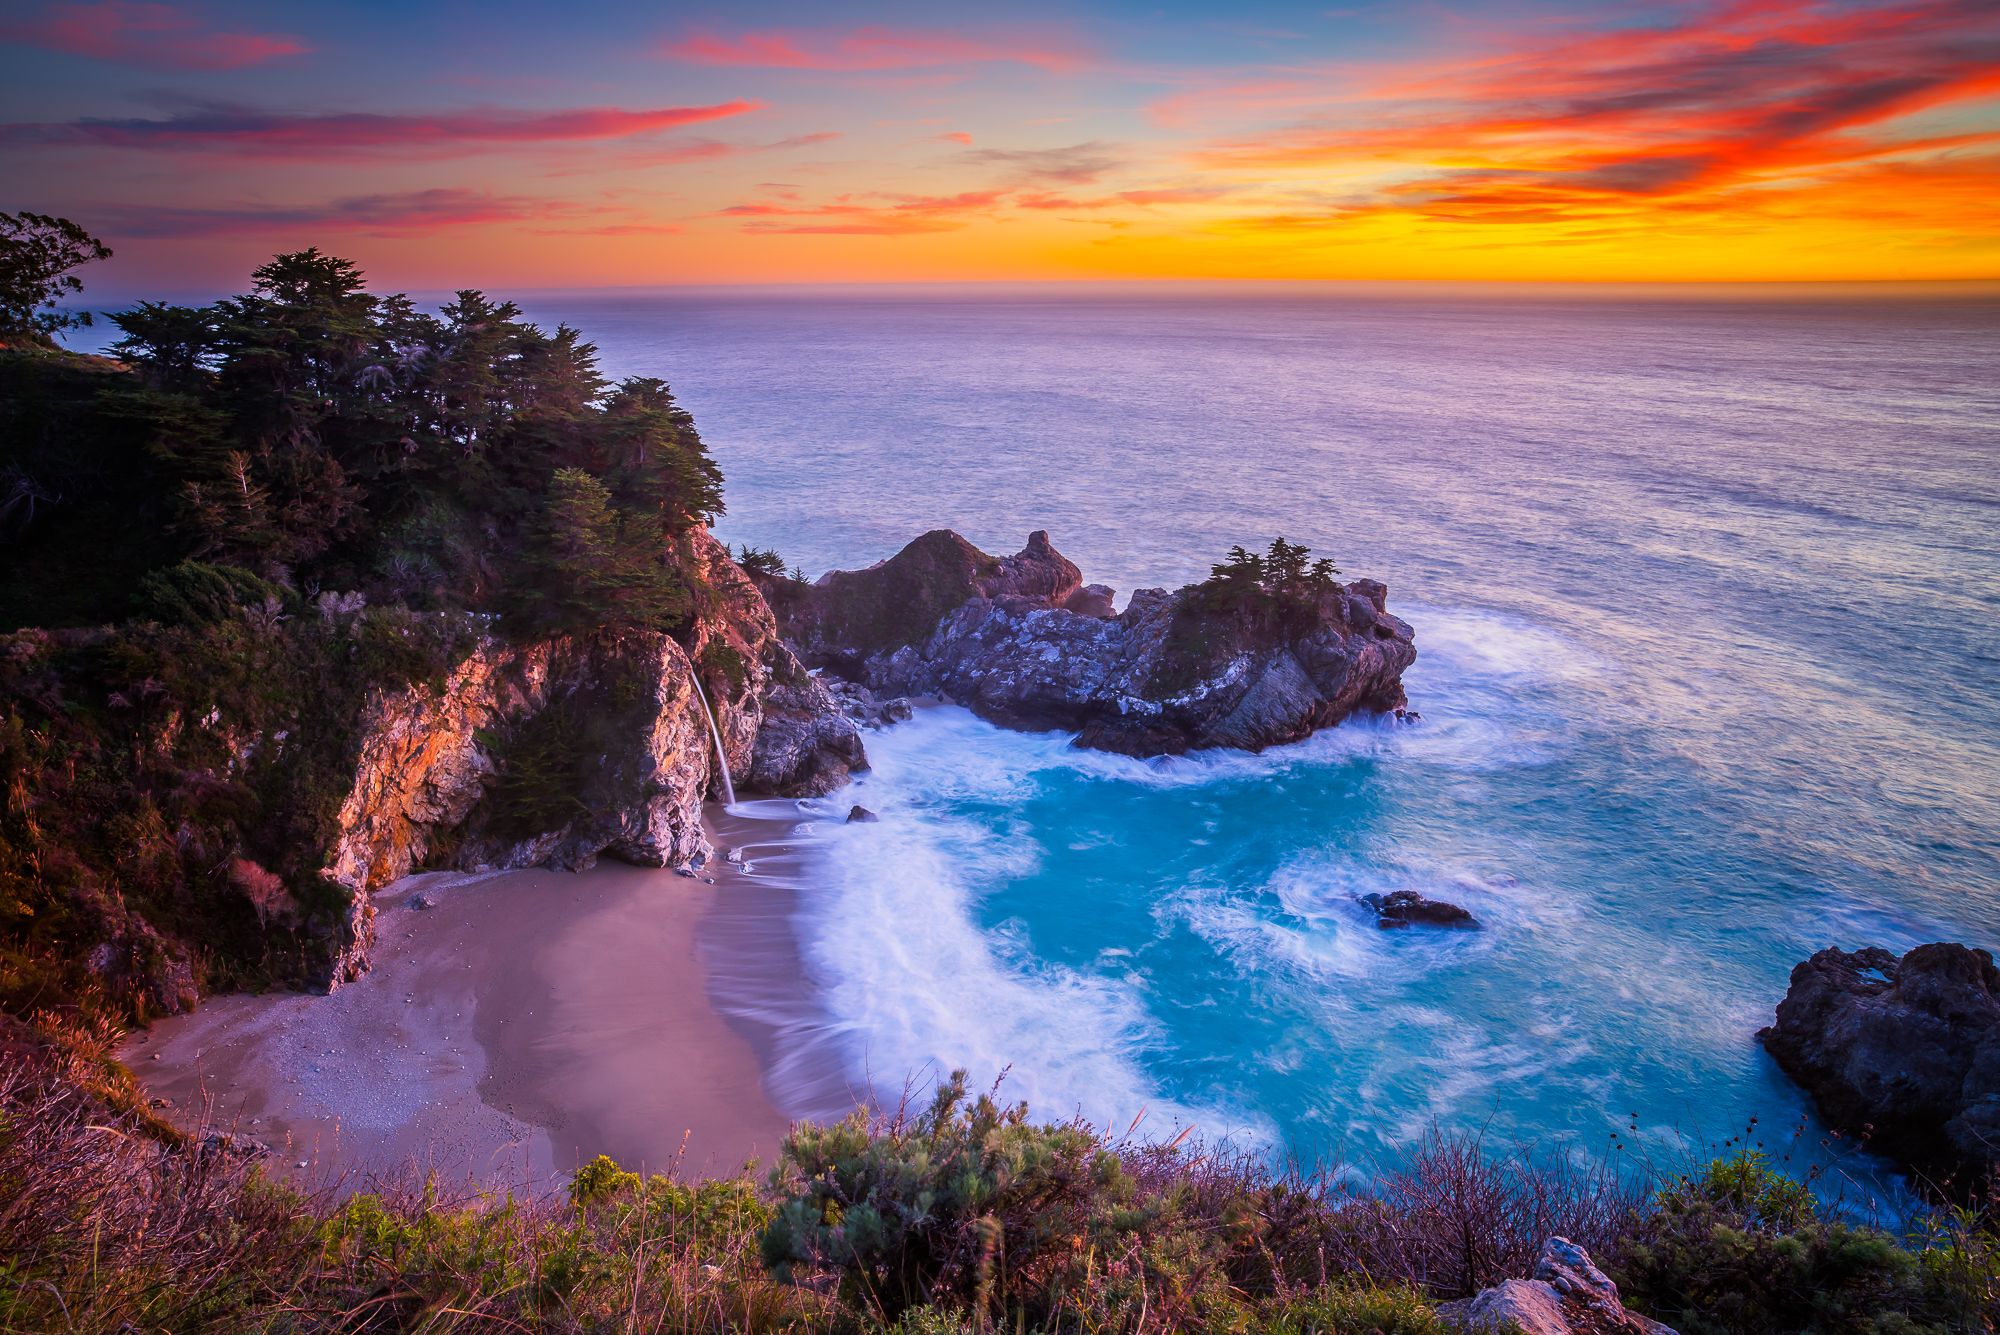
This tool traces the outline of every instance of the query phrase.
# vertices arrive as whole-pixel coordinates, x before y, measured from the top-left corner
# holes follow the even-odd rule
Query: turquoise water
[[[828,1014],[819,1039],[879,1086],[962,1064],[1051,1114],[1231,1133],[1303,1156],[1371,1157],[1438,1126],[1600,1144],[1636,1119],[1646,1144],[1723,1140],[1756,1115],[1779,1144],[1805,1108],[1754,1043],[1794,963],[1821,946],[2000,939],[2000,306],[1990,300],[1575,299],[1333,291],[1315,295],[642,295],[542,300],[530,313],[584,327],[613,371],[665,373],[693,412],[731,479],[724,537],[775,548],[812,571],[875,561],[921,530],[948,525],[997,552],[1044,526],[1090,578],[1129,588],[1195,579],[1226,546],[1284,534],[1390,585],[1391,607],[1416,627],[1420,659],[1407,684],[1421,726],[1351,725],[1260,756],[1226,753],[1151,763],[1072,751],[1063,737],[1003,733],[949,708],[868,740],[877,767],[840,798],[879,810],[881,824],[818,831],[825,869],[795,925]],[[1356,896],[1406,887],[1467,905],[1485,924],[1479,933],[1379,932]]]

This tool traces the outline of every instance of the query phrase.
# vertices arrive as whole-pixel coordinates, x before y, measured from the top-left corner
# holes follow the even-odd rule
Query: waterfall
[[[691,663],[691,674],[698,697],[702,704],[713,743],[715,757],[719,767],[725,806],[734,806],[736,799],[732,777],[720,734],[715,713],[701,684],[698,670],[694,670]]]

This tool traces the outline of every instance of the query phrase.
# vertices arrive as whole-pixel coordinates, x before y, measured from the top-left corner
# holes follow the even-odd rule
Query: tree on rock
[[[522,596],[521,616],[536,630],[577,633],[620,627],[667,628],[684,618],[689,606],[688,593],[666,561],[666,534],[654,515],[619,510],[603,480],[582,469],[566,468],[556,471],[529,558],[530,578]]]

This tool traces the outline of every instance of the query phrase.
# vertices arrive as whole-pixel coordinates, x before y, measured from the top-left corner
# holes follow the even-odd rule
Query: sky
[[[85,224],[118,253],[86,275],[96,293],[235,291],[264,257],[313,244],[360,261],[378,287],[524,289],[599,286],[1108,279],[1398,279],[1564,281],[2000,279],[2000,2],[1912,0],[1908,3],[1312,3],[992,5],[357,3],[0,0],[0,209],[59,213]]]

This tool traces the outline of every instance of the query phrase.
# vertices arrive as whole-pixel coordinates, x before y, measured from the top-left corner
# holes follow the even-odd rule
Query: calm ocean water
[[[2000,304],[1976,300],[1613,299],[1334,291],[1315,295],[649,295],[539,300],[529,313],[586,329],[613,373],[662,373],[692,410],[730,478],[725,538],[774,548],[812,573],[874,562],[923,529],[949,525],[996,553],[1043,526],[1091,578],[1129,589],[1193,580],[1228,546],[1283,535],[1389,584],[1392,607],[1416,626],[1420,658],[1407,686],[1421,726],[1349,725],[1293,747],[1149,763],[1070,750],[1066,737],[1008,734],[948,708],[869,741],[876,768],[845,795],[883,813],[882,824],[821,831],[826,874],[800,910],[801,947],[831,1012],[826,1039],[879,1084],[962,1065],[1049,1113],[1233,1132],[1307,1156],[1370,1157],[1438,1125],[1601,1146],[1636,1118],[1643,1140],[1724,1140],[1755,1115],[1778,1146],[1806,1107],[1754,1042],[1797,961],[1822,946],[2000,940]],[[1377,931],[1356,896],[1407,887],[1468,905],[1487,926],[1476,934]]]
[[[663,375],[693,413],[730,479],[723,537],[775,549],[812,572],[872,563],[926,529],[947,526],[1000,553],[1042,526],[1091,579],[1129,589],[1194,580],[1229,546],[1284,535],[1390,586],[1391,608],[1415,625],[1421,658],[1406,683],[1421,726],[1348,725],[1293,747],[1149,763],[1070,750],[1064,736],[1009,734],[947,708],[868,741],[876,768],[839,797],[880,811],[879,826],[824,826],[796,930],[828,1015],[814,1033],[879,1086],[964,1065],[1052,1116],[1078,1111],[1120,1129],[1143,1107],[1155,1132],[1191,1121],[1306,1156],[1370,1157],[1433,1125],[1600,1147],[1635,1120],[1649,1145],[1734,1136],[1754,1114],[1779,1146],[1805,1104],[1754,1043],[1796,962],[1817,948],[1954,939],[2000,948],[2000,301],[1606,297],[1325,289],[1315,293],[664,293],[537,298],[529,315],[582,327],[611,373]],[[1486,925],[1472,934],[1377,931],[1357,896],[1406,887],[1467,905]]]

